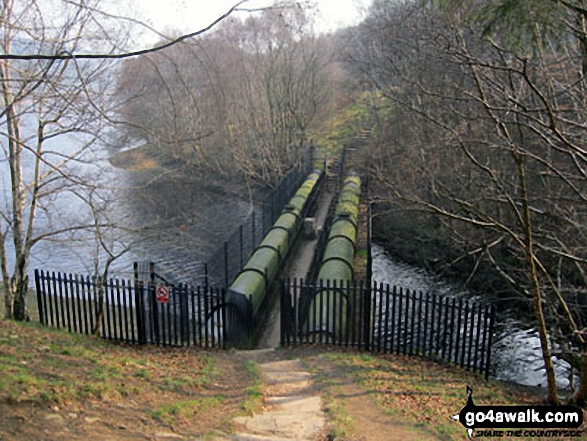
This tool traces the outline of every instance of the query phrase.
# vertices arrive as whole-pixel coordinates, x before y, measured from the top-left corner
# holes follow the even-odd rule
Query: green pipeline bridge
[[[312,148],[308,148],[300,164],[268,195],[259,212],[254,213],[195,274],[196,283],[179,283],[158,271],[154,263],[136,263],[134,280],[108,279],[35,270],[35,279],[40,320],[45,325],[79,333],[97,333],[106,339],[131,343],[167,346],[236,347],[242,348],[275,347],[279,345],[317,344],[342,346],[375,352],[409,354],[447,361],[487,375],[490,369],[491,341],[494,317],[494,307],[461,299],[447,298],[381,285],[371,279],[371,221],[367,179],[352,170],[352,149],[345,149],[333,159]]]

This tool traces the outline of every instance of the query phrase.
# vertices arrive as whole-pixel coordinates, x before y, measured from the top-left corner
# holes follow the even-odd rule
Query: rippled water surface
[[[537,331],[528,325],[512,317],[498,317],[495,330],[492,359],[492,370],[496,378],[503,380],[531,386],[546,386],[546,377],[540,349],[540,344]],[[424,270],[394,259],[381,247],[373,244],[373,279],[378,282],[399,285],[413,290],[434,293],[446,296],[460,296],[475,297],[472,293],[454,284],[435,280],[433,275]],[[570,366],[566,361],[554,358],[558,384],[560,388],[567,388],[569,384]]]

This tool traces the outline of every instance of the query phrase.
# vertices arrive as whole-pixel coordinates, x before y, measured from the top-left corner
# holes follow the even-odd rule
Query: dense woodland
[[[583,380],[574,399],[583,405],[587,396],[587,218],[587,126],[587,3],[583,0],[404,1],[374,0],[362,24],[326,35],[316,35],[304,9],[295,4],[224,21],[214,30],[161,51],[113,64],[81,61],[24,63],[1,60],[3,111],[2,147],[14,180],[13,199],[1,215],[0,242],[15,240],[17,269],[11,274],[6,262],[6,247],[0,247],[8,315],[23,319],[22,298],[27,286],[26,274],[28,254],[39,239],[25,221],[48,193],[79,185],[81,195],[96,195],[95,187],[68,174],[60,161],[46,160],[42,145],[48,134],[80,133],[100,140],[102,127],[113,124],[119,136],[118,146],[137,145],[164,167],[211,179],[243,179],[272,186],[298,161],[304,143],[311,140],[332,150],[340,148],[360,130],[369,130],[373,137],[361,152],[362,173],[371,175],[371,197],[377,212],[378,235],[393,245],[393,235],[406,244],[403,253],[499,298],[502,304],[529,312],[539,332],[549,379],[548,400],[559,403],[551,362],[553,355],[566,357],[581,371]],[[108,42],[112,51],[121,45],[94,25],[95,17],[86,10],[71,15],[69,25],[53,39],[38,33],[38,52],[73,50],[71,41],[82,46],[84,28]],[[4,8],[1,22],[4,54],[13,52],[24,15],[10,16],[12,9]],[[24,182],[18,172],[19,148],[33,153],[40,165],[32,182]],[[101,205],[92,222],[82,228],[94,228],[99,242],[110,229]],[[38,118],[37,132],[27,135],[19,124],[24,114]],[[105,81],[111,71],[117,71],[115,84]],[[76,22],[85,16],[86,28]],[[107,249],[113,259],[118,251]]]

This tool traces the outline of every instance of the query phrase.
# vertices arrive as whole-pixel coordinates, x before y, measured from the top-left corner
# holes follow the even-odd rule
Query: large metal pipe
[[[237,305],[243,302],[234,300],[240,297],[249,299],[252,305],[252,313],[254,318],[258,315],[268,293],[268,289],[276,279],[294,239],[301,226],[304,214],[308,206],[308,202],[317,189],[316,185],[320,180],[323,170],[314,170],[307,178],[287,204],[280,216],[257,248],[252,254],[242,270],[229,288],[229,299],[233,299]]]
[[[344,335],[346,331],[347,297],[344,286],[354,279],[353,267],[357,234],[360,197],[360,188],[361,182],[359,176],[349,176],[344,181],[335,210],[317,280],[322,287],[314,295],[308,310],[308,321],[316,319],[314,324],[305,326],[311,332],[324,332],[335,337]]]

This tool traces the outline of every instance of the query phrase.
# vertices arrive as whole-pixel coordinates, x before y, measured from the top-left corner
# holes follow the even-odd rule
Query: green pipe
[[[335,216],[332,223],[317,280],[322,284],[338,285],[350,282],[354,279],[353,268],[360,199],[360,190],[361,182],[359,176],[350,176],[344,179],[342,189],[335,210]],[[322,322],[322,329],[314,329],[313,332],[326,332],[332,335],[342,337],[346,329],[347,301],[344,286],[336,289],[331,288],[322,290],[316,293],[309,306],[308,314],[308,320],[318,319],[315,324],[318,328]]]
[[[293,238],[301,225],[301,214],[310,195],[322,173],[321,171],[314,171],[299,188],[259,246],[250,257],[242,271],[229,288],[229,293],[233,298],[244,296],[251,299],[253,307],[253,315],[255,316],[266,294],[267,285],[275,279]]]

